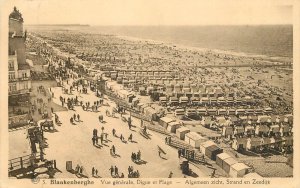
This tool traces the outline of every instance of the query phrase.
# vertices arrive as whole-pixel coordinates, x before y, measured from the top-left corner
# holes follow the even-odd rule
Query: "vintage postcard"
[[[297,108],[299,104],[299,44],[299,1],[249,1],[153,0],[3,0],[1,4],[1,90],[1,172],[0,187],[157,187],[251,187],[255,186],[274,187],[299,187],[299,146],[298,142],[299,130],[296,122],[300,120]]]

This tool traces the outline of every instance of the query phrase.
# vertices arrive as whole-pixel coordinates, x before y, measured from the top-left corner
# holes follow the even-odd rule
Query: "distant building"
[[[30,97],[31,82],[30,77],[30,66],[26,63],[25,48],[26,32],[23,32],[23,21],[22,14],[14,7],[13,12],[9,16],[9,53],[8,61],[9,79],[9,88],[8,95],[9,111],[10,123],[15,123],[22,119],[26,119],[25,116],[27,117],[29,111]],[[13,118],[13,116],[20,116],[21,114],[24,118]]]

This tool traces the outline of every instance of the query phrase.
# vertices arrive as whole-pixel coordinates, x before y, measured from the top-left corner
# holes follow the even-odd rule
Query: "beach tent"
[[[191,145],[191,146],[195,148],[199,148],[200,147],[200,143],[205,142],[203,141],[208,140],[197,133],[195,132],[188,132],[190,133],[186,133],[185,136],[185,141]]]
[[[243,163],[236,163],[232,165],[231,164],[230,171],[229,175],[232,177],[245,177],[243,176],[249,172],[247,171],[251,168],[249,167]]]
[[[203,154],[205,154],[205,151],[207,147],[214,145],[216,145],[213,141],[210,140],[200,143],[200,152]]]
[[[217,155],[216,158],[216,164],[223,169],[223,163],[225,159],[230,158],[232,157],[226,153],[221,153]]]
[[[191,132],[189,131],[191,130],[186,127],[181,127],[177,129],[176,130],[176,135],[182,140],[186,139],[185,138],[185,134],[189,132]]]
[[[168,124],[171,122],[176,121],[168,117],[163,117],[159,119],[159,124],[165,128],[167,128]]]
[[[172,133],[176,133],[176,128],[177,130],[180,126],[180,123],[178,122],[170,122],[167,128],[168,131]]]
[[[217,155],[221,153],[223,153],[223,149],[222,149],[219,147],[215,145],[212,145],[208,147],[205,149],[205,155],[212,160],[216,160],[216,155]]]

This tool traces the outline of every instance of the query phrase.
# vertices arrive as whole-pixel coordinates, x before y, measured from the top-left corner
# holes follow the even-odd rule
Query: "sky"
[[[9,15],[15,5],[19,9],[23,16],[25,25],[34,24],[78,24],[101,25],[246,25],[277,24],[293,24],[293,8],[290,4],[274,3],[270,3],[270,1],[263,1],[267,3],[256,3],[261,1],[234,1],[236,0],[223,1],[209,0],[211,1],[191,0],[4,0],[6,4],[5,9]]]

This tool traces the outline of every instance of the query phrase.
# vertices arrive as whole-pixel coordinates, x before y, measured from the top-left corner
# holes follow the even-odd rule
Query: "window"
[[[9,61],[9,69],[14,69],[14,61],[10,60]]]
[[[10,84],[9,87],[9,91],[16,91],[17,89],[16,84]]]
[[[26,81],[24,84],[24,89],[28,89],[28,83]]]
[[[15,79],[15,73],[9,73],[9,80],[11,80]]]

